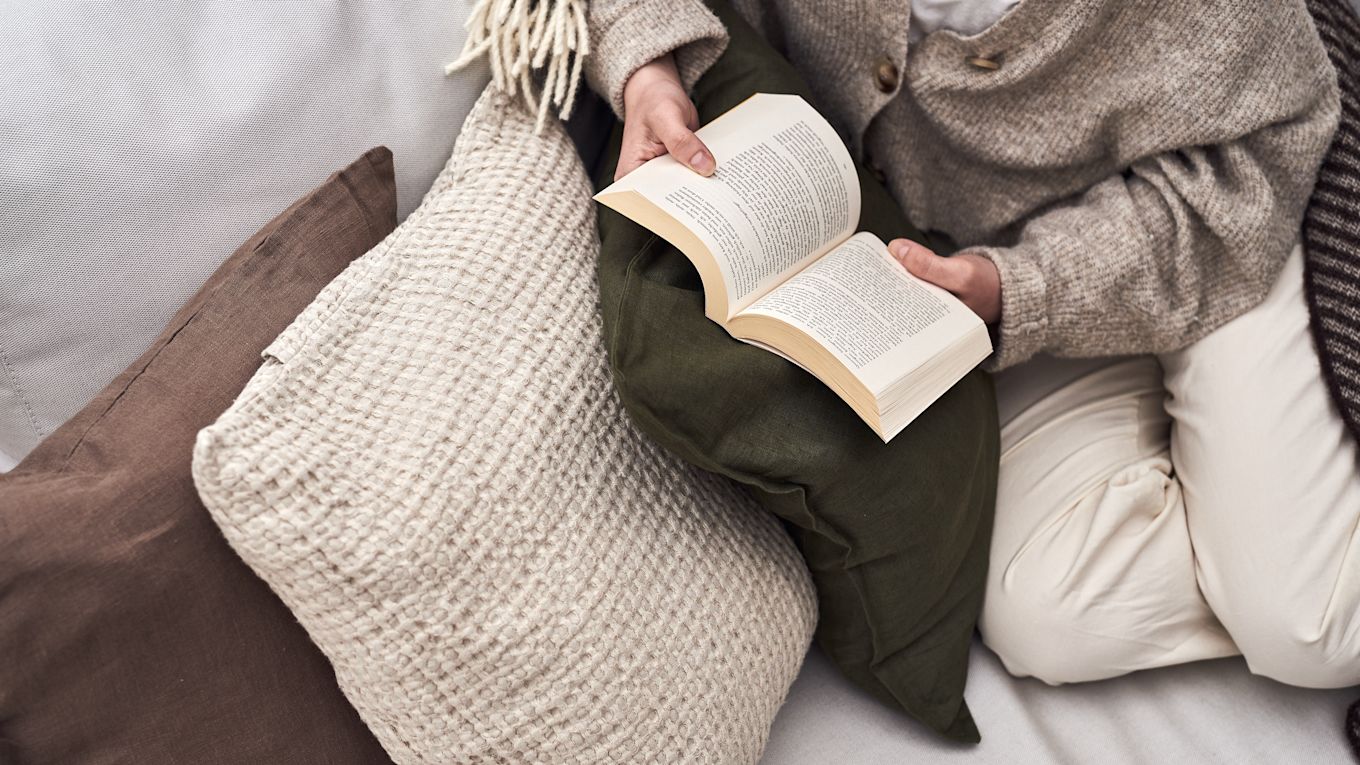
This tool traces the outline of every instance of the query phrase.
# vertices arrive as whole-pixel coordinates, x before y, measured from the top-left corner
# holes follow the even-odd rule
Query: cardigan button
[[[967,58],[966,62],[973,67],[989,71],[1001,69],[1001,65],[999,57],[972,56]]]
[[[894,62],[885,55],[878,58],[874,66],[874,71],[876,86],[882,93],[890,93],[896,90],[900,81],[899,69]]]

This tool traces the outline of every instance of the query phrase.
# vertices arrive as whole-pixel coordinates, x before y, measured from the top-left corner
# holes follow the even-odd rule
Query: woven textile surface
[[[1338,406],[1353,435],[1360,440],[1360,15],[1343,0],[1308,0],[1308,7],[1316,22],[1320,36],[1337,71],[1342,110],[1339,128],[1325,157],[1304,219],[1305,257],[1305,287],[1309,303],[1311,326],[1323,371]]]
[[[341,688],[397,763],[504,762],[755,762],[809,643],[817,613],[806,569],[782,527],[728,481],[687,467],[645,440],[628,422],[609,381],[597,308],[595,215],[584,170],[559,124],[536,136],[531,114],[490,89],[473,108],[449,162],[418,210],[391,236],[341,274],[265,352],[265,364],[230,409],[199,435],[194,456],[194,480],[207,507],[242,558],[275,589],[334,664]]]

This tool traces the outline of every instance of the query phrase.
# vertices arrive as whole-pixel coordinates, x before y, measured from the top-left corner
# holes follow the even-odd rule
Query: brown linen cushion
[[[0,762],[18,765],[104,763],[231,765],[246,763],[381,763],[390,761],[338,688],[333,669],[284,605],[233,552],[199,500],[189,470],[195,434],[223,413],[258,367],[261,352],[347,264],[376,245],[396,226],[396,196],[392,154],[375,147],[287,209],[238,249],[177,314],[148,351],[0,481]]]

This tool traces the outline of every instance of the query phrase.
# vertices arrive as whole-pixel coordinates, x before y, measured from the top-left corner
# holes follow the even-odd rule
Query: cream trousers
[[[1296,248],[1266,302],[1184,350],[1158,356],[1080,362],[1041,358],[998,375],[997,384],[1003,427],[997,513],[987,594],[979,626],[983,637],[1011,673],[1057,683],[1097,680],[1147,668],[1240,654],[1254,673],[1302,687],[1343,687],[1360,682],[1360,455],[1325,389],[1309,330],[1302,280],[1302,251]]]

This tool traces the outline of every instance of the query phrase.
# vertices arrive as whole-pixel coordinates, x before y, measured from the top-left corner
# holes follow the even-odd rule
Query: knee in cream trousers
[[[1057,683],[1096,680],[1142,669],[1242,653],[1252,672],[1303,687],[1342,687],[1360,682],[1360,452],[1329,399],[1309,333],[1298,247],[1264,303],[1184,350],[1169,354],[1092,362],[1041,358],[997,376],[998,396],[1003,426],[997,516],[980,631],[1011,673]]]

